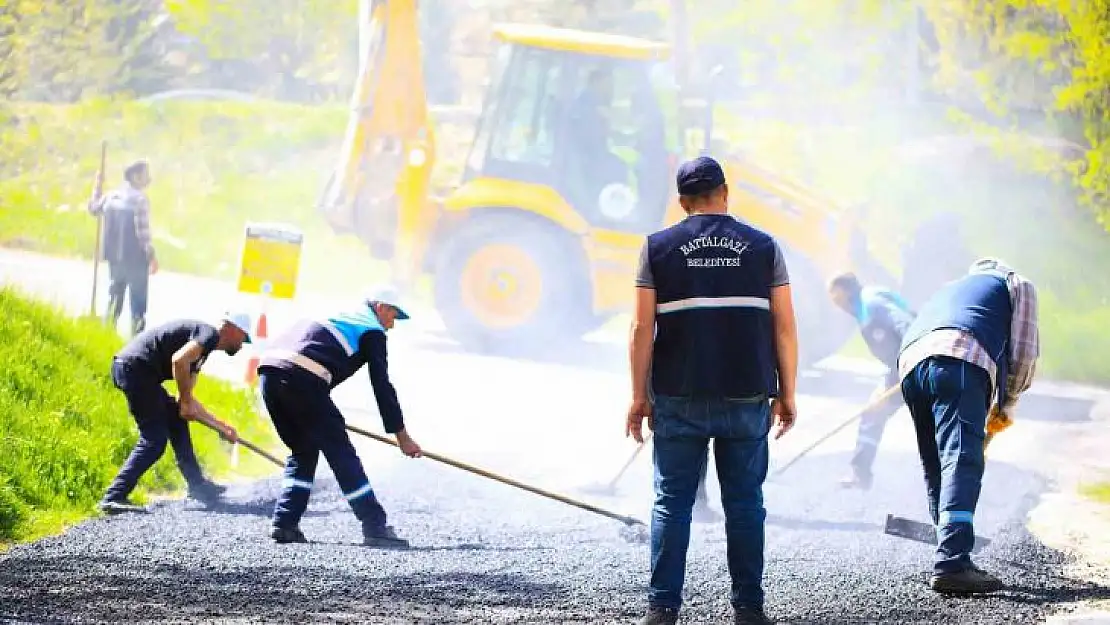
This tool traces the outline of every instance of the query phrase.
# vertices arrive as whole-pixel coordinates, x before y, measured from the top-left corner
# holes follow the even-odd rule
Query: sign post
[[[266,311],[268,302],[272,299],[294,299],[298,281],[303,241],[303,234],[297,229],[287,225],[279,224],[248,223],[245,227],[237,289],[241,293],[258,295],[261,299],[260,310],[254,336],[252,354],[248,362],[244,381],[252,386],[257,379],[256,372],[259,361],[259,351],[267,337]]]

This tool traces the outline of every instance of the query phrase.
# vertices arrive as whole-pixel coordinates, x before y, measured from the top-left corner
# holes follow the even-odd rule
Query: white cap
[[[251,343],[251,318],[247,313],[239,312],[226,312],[221,318],[222,322],[228,323],[240,329],[246,336],[243,342]]]
[[[397,319],[402,320],[409,319],[410,317],[401,305],[401,297],[398,290],[393,285],[387,284],[383,284],[372,290],[365,300],[368,302],[376,302],[388,305],[394,308],[397,312]]]

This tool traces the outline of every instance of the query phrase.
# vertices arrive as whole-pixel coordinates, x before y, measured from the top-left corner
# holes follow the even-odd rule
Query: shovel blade
[[[935,526],[930,523],[925,523],[888,514],[886,518],[884,530],[886,534],[927,544],[936,545],[937,541]],[[991,540],[977,535],[972,552],[976,552],[990,544]]]

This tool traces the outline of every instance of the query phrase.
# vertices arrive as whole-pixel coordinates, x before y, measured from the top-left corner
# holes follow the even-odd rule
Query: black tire
[[[435,304],[450,336],[469,350],[483,353],[509,355],[537,355],[581,337],[590,326],[589,281],[582,252],[572,237],[554,226],[523,217],[489,215],[484,217],[480,215],[441,240],[441,250],[436,259],[433,279]],[[527,317],[509,325],[496,324],[469,305],[464,283],[467,264],[481,251],[494,245],[511,245],[529,258],[532,265],[528,268],[513,267],[511,262],[506,262],[505,270],[530,274],[517,278],[532,281],[538,279],[539,304],[533,307]]]
[[[811,368],[825,358],[838,352],[850,338],[854,329],[854,323],[850,316],[833,304],[827,293],[825,278],[811,260],[783,246],[783,251],[790,275],[794,307],[798,330],[799,352],[799,368]]]

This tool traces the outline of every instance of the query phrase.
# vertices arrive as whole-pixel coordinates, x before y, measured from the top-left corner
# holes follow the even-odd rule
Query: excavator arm
[[[366,243],[375,258],[394,261],[395,268],[406,272],[417,264],[418,242],[428,239],[422,232],[434,226],[433,208],[428,204],[428,187],[434,162],[434,141],[425,89],[418,19],[418,0],[359,0],[359,70],[350,102],[350,113],[338,161],[318,203],[318,209],[335,231],[354,234]]]

